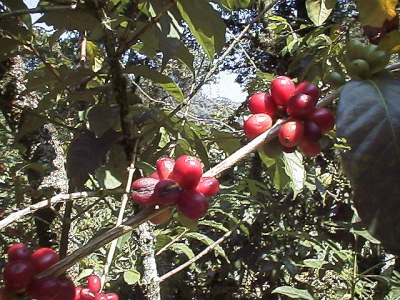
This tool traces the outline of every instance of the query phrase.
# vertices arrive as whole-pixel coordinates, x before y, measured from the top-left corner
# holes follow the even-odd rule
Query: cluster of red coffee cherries
[[[271,82],[270,94],[265,92],[258,92],[252,95],[248,101],[248,108],[252,114],[244,123],[244,129],[245,135],[249,138],[254,138],[272,127],[273,123],[276,118],[287,118],[280,128],[278,136],[279,141],[282,146],[282,150],[286,152],[292,152],[298,149],[306,156],[312,157],[317,155],[321,150],[320,140],[325,133],[333,129],[335,122],[334,114],[328,108],[317,108],[315,106],[320,96],[320,91],[317,86],[309,82],[302,82],[296,86],[292,79],[286,76],[279,76]]]
[[[14,299],[17,294],[22,295],[29,295],[32,299],[41,300],[74,300],[75,294],[75,286],[73,282],[66,277],[48,277],[36,278],[35,276],[53,265],[59,261],[59,257],[56,252],[49,248],[41,248],[33,252],[26,244],[14,244],[9,247],[7,252],[8,260],[3,270],[3,281],[5,289],[1,291],[5,298],[9,300]]]
[[[219,191],[219,183],[217,179],[213,177],[203,177],[203,170],[201,161],[194,157],[185,155],[179,157],[176,161],[169,157],[164,157],[157,160],[156,165],[156,171],[148,177],[139,178],[132,183],[131,194],[132,200],[142,205],[147,206],[154,205],[167,206],[166,215],[159,215],[149,220],[155,224],[160,224],[168,221],[172,215],[173,207],[175,204],[180,217],[192,220],[197,220],[203,217],[206,213],[209,206],[208,197],[216,195]]]
[[[75,292],[75,296],[74,300],[118,300],[119,298],[118,294],[112,293],[101,293],[101,281],[98,275],[93,274],[88,277],[86,287],[82,288],[83,287],[76,287]]]

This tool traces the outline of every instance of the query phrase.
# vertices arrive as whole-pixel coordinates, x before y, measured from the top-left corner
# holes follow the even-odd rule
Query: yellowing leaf
[[[379,47],[384,50],[391,53],[396,53],[400,52],[400,31],[391,31],[390,33],[386,34],[383,38],[379,43]]]
[[[359,19],[362,26],[369,26],[379,28],[384,26],[385,21],[389,21],[394,19],[397,15],[396,10],[396,6],[399,0],[356,0],[357,8],[360,14]]]

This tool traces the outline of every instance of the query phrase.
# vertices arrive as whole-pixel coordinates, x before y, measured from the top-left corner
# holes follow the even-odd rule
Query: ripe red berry
[[[75,290],[75,296],[74,300],[81,300],[81,295],[80,295],[82,288],[83,287],[76,287]]]
[[[133,182],[131,186],[132,193],[131,194],[131,199],[137,203],[142,205],[147,206],[155,204],[153,197],[153,192],[156,185],[159,181],[158,179],[148,177],[144,177],[138,179],[134,181]]]
[[[92,291],[88,288],[82,288],[80,292],[80,296],[82,300],[92,300],[96,297],[95,296]]]
[[[317,102],[319,97],[320,97],[320,91],[318,87],[312,83],[307,81],[304,81],[297,85],[295,92],[296,93],[300,93],[305,94],[310,96],[314,102],[315,103]]]
[[[117,294],[113,293],[108,293],[106,294],[107,300],[119,300],[119,296]]]
[[[273,118],[276,112],[277,107],[271,95],[268,94],[264,92],[257,92],[250,97],[248,101],[248,107],[251,113],[255,114],[264,113],[270,115],[272,119]]]
[[[101,282],[100,277],[94,274],[93,274],[89,276],[87,280],[87,288],[95,294],[97,294],[101,289]]]
[[[176,160],[174,168],[169,178],[175,180],[182,189],[191,189],[197,186],[198,183],[203,174],[202,165],[201,161],[194,157],[186,155],[183,155]]]
[[[51,277],[45,277],[43,278],[36,278],[32,280],[28,288],[28,293],[31,297],[32,298],[38,300],[58,300],[59,298],[60,292],[61,294],[60,284],[57,278]]]
[[[216,178],[212,177],[202,177],[199,182],[199,183],[196,188],[196,192],[197,191],[208,197],[216,195],[219,191],[220,189],[219,185],[219,181]]]
[[[321,152],[321,147],[318,141],[313,141],[304,139],[300,142],[299,147],[300,151],[306,156],[309,157],[313,157],[317,155]]]
[[[321,129],[323,133],[325,133],[333,129],[334,127],[335,121],[335,117],[332,111],[326,108],[316,108],[307,116],[307,120],[309,120],[317,124]]]
[[[8,257],[8,261],[19,260],[30,260],[32,254],[32,250],[25,244],[13,244],[13,245],[9,247],[7,253]]]
[[[167,179],[173,170],[175,163],[175,161],[171,158],[167,157],[163,157],[163,158],[158,159],[156,163],[156,168],[160,179]]]
[[[34,274],[34,269],[29,261],[21,260],[9,261],[4,268],[3,273],[3,279],[5,288],[9,291],[15,293],[19,293],[25,291],[25,290],[33,278]]]
[[[57,300],[75,300],[75,296],[76,294],[75,290],[75,286],[73,282],[69,279],[64,277],[65,278],[60,278],[58,279],[60,287],[60,294]]]
[[[97,300],[107,300],[107,298],[106,294],[102,293],[98,293],[100,294],[96,294],[94,299]]]
[[[279,131],[278,136],[280,142],[284,147],[288,147],[289,148],[297,146],[303,137],[304,131],[303,123],[299,120],[295,119],[292,119],[287,121],[283,124],[282,125]]]
[[[286,76],[280,76],[276,78],[271,82],[271,95],[276,105],[285,107],[288,100],[291,97],[295,90],[295,85],[291,78],[290,78]]]
[[[161,212],[157,215],[149,219],[150,222],[156,225],[167,223],[172,218],[173,212],[174,207],[170,206],[171,207],[167,207],[163,212]]]
[[[0,291],[0,300],[14,300],[15,298],[14,294],[4,288],[1,288]]]
[[[303,139],[305,139],[311,141],[318,141],[322,136],[322,131],[320,127],[315,123],[311,121],[306,120],[303,124],[304,128],[304,134]]]
[[[273,124],[272,118],[267,114],[254,114],[249,117],[244,123],[243,127],[246,137],[250,138],[254,138],[272,127],[272,122]]]
[[[31,262],[34,269],[36,273],[40,273],[45,270],[47,269],[59,261],[59,255],[53,250],[49,248],[40,248],[33,253],[31,257]]]
[[[154,196],[154,201],[158,204],[165,205],[167,206],[176,204],[179,199],[181,196],[181,190],[179,186],[174,180],[170,179],[163,179],[157,183],[154,189],[153,198]]]
[[[159,176],[157,171],[155,171],[151,174],[150,175],[149,177],[152,178],[159,180],[160,180]]]
[[[187,190],[182,192],[183,193],[181,198],[177,204],[177,208],[180,214],[187,218],[192,220],[196,220],[202,218],[206,213],[208,209],[209,205],[207,198],[201,193],[194,190]]]
[[[300,94],[296,93],[290,97],[287,103],[286,111],[289,116],[296,118],[303,118],[305,117],[313,111],[315,104],[313,99],[309,96],[305,94]]]

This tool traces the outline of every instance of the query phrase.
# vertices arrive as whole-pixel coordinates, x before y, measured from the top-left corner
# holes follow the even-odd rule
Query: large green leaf
[[[283,153],[283,160],[285,167],[285,173],[289,176],[290,180],[290,186],[294,193],[294,197],[303,190],[305,179],[305,171],[303,163],[303,156],[298,152],[296,151],[292,153]]]
[[[230,10],[242,8],[246,8],[254,1],[250,0],[218,0],[217,2],[224,8]]]
[[[182,91],[176,83],[170,78],[154,69],[151,69],[145,66],[133,66],[126,69],[125,70],[126,73],[133,73],[138,76],[142,76],[151,80],[156,84],[160,85],[163,89],[169,93],[170,95],[178,100],[183,100],[184,98]]]
[[[378,238],[387,249],[395,254],[400,254],[400,244],[398,240],[400,233],[398,222],[400,215],[400,186],[398,181],[400,177],[400,107],[399,103],[400,89],[400,80],[385,76],[381,76],[365,81],[352,81],[346,84],[341,93],[337,114],[337,134],[346,139],[350,150],[342,154],[343,164],[346,174],[351,180],[355,205],[362,220],[371,234]]]
[[[222,20],[220,15],[207,1],[201,0],[178,0],[177,6],[183,18],[188,25],[191,32],[207,54],[210,59],[213,59],[215,53],[221,50],[225,43],[225,34],[226,28],[225,24]]]
[[[336,4],[337,0],[306,0],[306,7],[308,15],[311,20],[316,26],[320,26],[324,23],[331,13]]]
[[[275,288],[272,292],[272,293],[276,293],[288,296],[289,298],[298,299],[314,300],[314,299],[310,293],[306,290],[303,290],[289,286],[280,286],[282,287]]]
[[[77,10],[63,10],[61,11],[50,11],[45,13],[37,22],[44,22],[50,26],[54,26],[57,29],[77,30],[83,32],[83,31],[92,29],[101,23],[91,14],[83,11]]]

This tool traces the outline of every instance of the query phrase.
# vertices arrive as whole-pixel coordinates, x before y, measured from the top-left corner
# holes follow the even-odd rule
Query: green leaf
[[[125,271],[123,275],[124,280],[128,285],[132,285],[136,283],[140,280],[140,273],[136,270],[127,270],[129,271]]]
[[[102,67],[105,57],[105,55],[102,49],[95,43],[91,41],[87,41],[86,49],[87,53],[87,60],[91,69],[95,72],[99,71]]]
[[[272,184],[273,182],[274,187],[281,191],[287,186],[290,181],[290,178],[285,170],[286,167],[283,159],[281,155],[275,159],[269,157],[265,155],[264,151],[259,150],[258,152],[261,159],[266,166],[267,168],[267,172],[272,179]]]
[[[79,10],[63,10],[61,11],[49,11],[44,14],[37,22],[39,23],[44,22],[49,26],[53,26],[57,29],[77,30],[81,32],[86,30],[90,30],[97,26],[99,22],[93,15]]]
[[[333,10],[336,4],[337,0],[306,0],[306,7],[308,15],[312,22],[317,26],[321,26],[326,20],[329,16]]]
[[[221,51],[225,43],[225,35],[226,27],[220,15],[207,1],[201,0],[178,0],[177,6],[183,18],[188,25],[191,32],[195,37],[197,41],[202,47],[210,59],[213,59],[215,53]]]
[[[323,265],[327,264],[327,262],[323,260],[315,259],[305,259],[303,262],[304,265],[311,268],[319,269],[324,266]]]
[[[95,133],[96,137],[100,136],[109,129],[112,129],[118,123],[119,119],[119,107],[115,106],[105,105],[95,105],[89,109],[87,113],[88,127],[91,131]]]
[[[354,203],[360,217],[370,233],[381,241],[386,250],[394,254],[400,254],[400,245],[398,241],[400,230],[398,223],[400,216],[400,186],[397,181],[400,176],[400,107],[398,103],[400,92],[400,80],[385,75],[381,75],[366,81],[351,81],[344,86],[341,92],[337,115],[337,133],[339,137],[345,138],[350,149],[342,154],[342,160],[345,172],[352,184]]]
[[[209,220],[200,220],[198,224],[199,225],[201,225],[211,227],[219,230],[224,232],[228,232],[230,230],[224,226],[220,223],[215,221]]]
[[[178,100],[183,100],[184,96],[182,91],[176,83],[170,78],[154,69],[151,69],[145,66],[133,66],[126,69],[125,70],[126,73],[133,73],[138,76],[142,76],[151,80],[155,83],[159,85],[173,97]]]
[[[217,2],[224,8],[230,10],[232,10],[242,8],[247,8],[252,2],[252,0],[218,0]]]
[[[171,250],[179,254],[184,254],[190,259],[194,257],[194,253],[193,252],[186,244],[182,243],[175,243],[170,246],[170,248]]]
[[[285,173],[289,176],[290,180],[290,185],[294,193],[294,197],[303,190],[305,179],[305,172],[303,162],[303,156],[298,152],[296,151],[292,153],[283,153],[283,160],[285,167]]]
[[[272,292],[272,293],[276,293],[284,295],[294,299],[299,299],[314,300],[314,299],[310,293],[306,290],[299,289],[289,286],[280,286],[282,287],[275,288]]]
[[[215,242],[214,241],[214,240],[203,234],[196,232],[187,232],[185,236],[189,238],[192,238],[197,240],[203,243],[208,246]],[[224,250],[223,249],[220,245],[218,245],[214,247],[214,251],[218,254],[223,257],[229,262],[229,260],[226,255]]]
[[[380,244],[380,241],[376,239],[366,230],[358,230],[352,229],[349,231],[353,233],[353,234],[361,236],[373,244]]]

